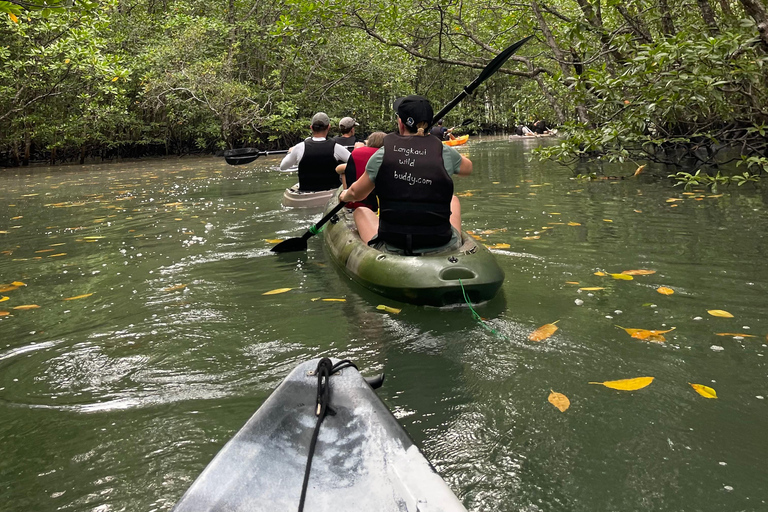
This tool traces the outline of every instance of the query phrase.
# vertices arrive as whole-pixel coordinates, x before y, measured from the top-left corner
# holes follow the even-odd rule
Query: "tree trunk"
[[[759,36],[765,46],[768,46],[768,10],[765,5],[761,3],[761,0],[740,0],[747,14],[753,18],[757,25]]]
[[[596,12],[589,0],[577,0],[585,19],[599,34],[599,38],[605,50],[608,51],[615,61],[619,63],[626,61],[624,56],[616,49],[612,43],[608,33],[603,25],[599,7],[599,0],[596,3],[598,10]],[[614,63],[609,59],[605,60],[608,71],[612,76],[616,75]]]
[[[720,31],[715,18],[714,12],[711,7],[708,0],[697,0],[700,12],[703,19],[708,28],[710,35],[714,37],[715,36],[719,35]]]
[[[733,13],[731,9],[729,4],[729,0],[719,0],[719,2],[723,16],[732,17]]]
[[[630,14],[624,5],[619,4],[615,7],[630,26],[635,34],[645,43],[652,44],[653,40],[651,35],[647,28],[646,28],[642,19],[634,17]]]
[[[26,166],[30,164],[31,150],[31,143],[32,143],[30,134],[29,130],[25,130],[25,136],[24,153],[22,165]]]
[[[661,14],[661,18],[662,32],[666,37],[672,37],[676,35],[676,32],[668,2],[667,0],[658,0],[659,9]]]

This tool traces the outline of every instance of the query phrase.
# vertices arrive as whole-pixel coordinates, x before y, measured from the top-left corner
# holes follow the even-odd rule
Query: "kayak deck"
[[[330,406],[337,414],[326,416],[322,423],[312,463],[306,498],[306,510],[313,512],[350,512],[354,511],[407,512],[425,511],[466,512],[464,507],[424,457],[391,413],[355,368],[346,368],[330,377]],[[316,371],[318,360],[302,363],[293,370],[242,428],[221,450],[175,506],[174,512],[229,511],[233,512],[284,511],[298,510],[310,443],[317,419],[315,412],[317,385]]]
[[[444,306],[465,303],[467,298],[471,303],[480,303],[492,299],[503,285],[504,273],[489,250],[466,233],[462,233],[462,244],[459,248],[416,256],[406,256],[387,252],[368,246],[360,237],[351,211],[344,208],[329,223],[323,233],[324,243],[335,263],[354,281],[379,294],[392,299],[418,305]],[[326,207],[326,213],[338,203],[338,198],[333,198]]]

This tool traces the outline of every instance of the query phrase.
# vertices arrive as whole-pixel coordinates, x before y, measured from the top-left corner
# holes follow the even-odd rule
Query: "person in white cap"
[[[339,176],[335,169],[339,162],[347,162],[351,153],[332,139],[327,138],[330,127],[330,120],[326,113],[318,112],[312,118],[310,128],[313,135],[291,148],[280,164],[281,171],[298,166],[299,182],[299,191],[318,191],[338,188],[341,184]]]
[[[339,123],[339,130],[341,134],[334,139],[337,143],[351,151],[354,147],[356,142],[355,135],[355,127],[360,125],[351,117],[343,117]]]

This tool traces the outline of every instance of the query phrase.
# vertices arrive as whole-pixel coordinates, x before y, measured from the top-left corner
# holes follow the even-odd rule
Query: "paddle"
[[[227,163],[231,165],[238,165],[250,163],[255,160],[260,156],[274,154],[283,154],[288,153],[288,150],[260,151],[254,148],[242,148],[238,149],[228,150],[224,152],[224,156]]]
[[[450,110],[451,110],[464,98],[473,92],[488,78],[498,71],[505,62],[521,47],[534,36],[528,36],[513,44],[507,48],[493,59],[483,70],[477,78],[471,83],[439,112],[433,116],[431,126],[438,120],[444,118]]]
[[[507,48],[489,63],[483,70],[480,75],[436,115],[434,116],[431,124],[444,117],[465,97],[470,94],[484,81],[496,72],[508,59],[514,53],[533,36],[528,36]],[[338,205],[335,207],[316,224],[311,227],[302,237],[288,239],[279,243],[271,249],[272,252],[281,253],[305,250],[307,249],[307,240],[319,232],[319,229],[339,211],[347,203],[340,201]],[[461,124],[469,124],[474,120],[468,119]]]

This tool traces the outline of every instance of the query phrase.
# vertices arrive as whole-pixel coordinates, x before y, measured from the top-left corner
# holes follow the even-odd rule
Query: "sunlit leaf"
[[[0,302],[2,302],[6,301],[10,299],[8,296],[3,296],[1,297],[0,298]]]
[[[722,310],[708,310],[708,313],[713,316],[725,318],[733,318],[734,316],[730,313],[726,311]]]
[[[56,254],[51,255],[47,256],[50,258],[59,257],[66,255],[68,253],[58,253]]]
[[[670,198],[665,201],[669,203],[675,202],[682,201],[685,199],[677,198]]]
[[[23,305],[17,306],[11,309],[18,310],[27,310],[40,308],[40,306],[35,304],[32,304],[28,305]]]
[[[617,280],[633,280],[633,279],[632,275],[630,275],[622,273],[613,273],[609,275]]]
[[[579,282],[569,281],[567,281],[566,284],[576,285],[580,284]]]
[[[89,297],[93,295],[93,293],[87,293],[89,294],[84,294],[67,298],[62,299],[66,301],[76,300]]]
[[[654,341],[661,342],[666,341],[662,334],[670,332],[676,329],[676,327],[666,330],[652,330],[632,328],[625,328],[621,326],[617,325],[615,326],[626,331],[631,337],[636,339]]]
[[[500,243],[490,246],[487,247],[490,249],[507,249],[511,247],[510,244],[504,243]]]
[[[168,292],[170,292],[180,290],[186,288],[187,284],[178,284],[163,289],[163,291]]]
[[[323,298],[322,301],[331,302],[346,302],[346,299],[344,298]]]
[[[689,384],[697,393],[706,398],[711,399],[718,399],[716,392],[713,388],[703,385],[699,384],[689,383]]]
[[[548,401],[562,412],[565,412],[570,406],[570,402],[568,398],[564,395],[560,393],[554,392],[552,389],[548,399]]]
[[[289,291],[293,289],[291,288],[278,288],[261,294],[264,295],[271,295],[284,293]]]
[[[602,287],[583,287],[578,289],[581,291],[592,291],[603,290],[606,288]]]
[[[106,238],[106,236],[85,236],[87,237],[82,237],[86,240],[97,240]]]
[[[27,286],[24,282],[18,281],[14,281],[10,284],[13,286],[19,287],[23,286]]]
[[[11,291],[15,290],[19,288],[18,286],[8,285],[0,285],[0,293],[5,292]]]
[[[654,270],[639,269],[637,270],[628,270],[622,271],[622,274],[633,275],[649,275],[654,274],[657,272]]]
[[[589,382],[589,384],[598,384],[612,389],[630,391],[641,389],[653,383],[654,377],[639,377],[635,378],[601,382]]]
[[[608,222],[611,223],[614,221],[610,219],[603,219],[604,222]]]
[[[8,14],[10,18],[14,23],[18,23],[18,19],[16,15],[12,13],[9,12]]]
[[[567,225],[570,226],[581,226],[581,224],[576,222],[568,222]]]
[[[384,305],[378,305],[377,308],[378,310],[382,310],[389,313],[396,314],[400,313],[401,309],[394,308]]]
[[[540,236],[538,235],[534,235],[532,236],[528,236],[521,238],[524,240],[533,240],[540,239]]]
[[[542,341],[550,337],[553,333],[559,329],[555,324],[560,321],[558,320],[552,323],[545,324],[532,332],[529,336],[529,341]]]
[[[647,165],[643,164],[638,167],[633,175],[633,177],[635,177],[642,173],[646,166]]]
[[[739,333],[715,333],[716,335],[721,336],[743,337],[757,337],[754,335]]]
[[[661,294],[667,295],[671,295],[675,293],[673,289],[666,287],[661,287],[657,288],[656,291]]]
[[[600,271],[596,272],[594,272],[594,275],[600,276],[604,276],[608,275],[604,272]]]

